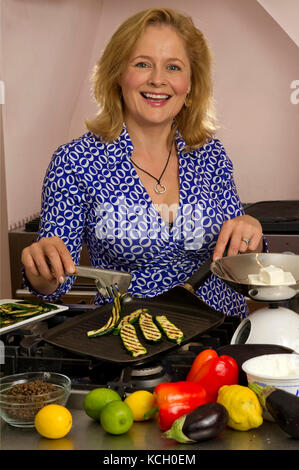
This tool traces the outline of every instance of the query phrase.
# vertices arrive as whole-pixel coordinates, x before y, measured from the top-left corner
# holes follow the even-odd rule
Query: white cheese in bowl
[[[289,285],[296,284],[296,281],[291,272],[286,272],[282,269],[273,265],[269,265],[269,266],[261,268],[259,274],[249,274],[248,279],[250,284],[263,285]]]
[[[246,374],[248,383],[255,383],[264,387],[269,386],[286,391],[298,397],[299,397],[299,354],[293,353],[289,354],[276,354],[264,355],[252,358],[246,361],[242,364],[242,368]],[[267,410],[263,410],[263,414],[265,419],[269,421],[275,421]]]
[[[248,361],[248,368],[252,374],[261,377],[285,378],[290,377],[299,377],[299,355],[279,354],[275,354],[271,355],[266,355],[258,357],[252,359],[250,363]]]

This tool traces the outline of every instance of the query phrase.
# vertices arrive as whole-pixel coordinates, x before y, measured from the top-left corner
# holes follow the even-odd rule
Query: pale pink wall
[[[93,46],[101,12],[101,1],[95,0],[3,0],[3,52],[4,78],[6,86],[6,102],[4,111],[5,152],[9,227],[39,212],[42,181],[53,151],[70,137],[70,128],[74,112],[78,105],[78,97],[89,66],[90,52]]]
[[[250,0],[166,0],[162,2],[133,0],[40,0],[2,0],[4,5],[2,25],[4,38],[3,49],[4,71],[7,93],[4,115],[7,191],[9,224],[12,225],[25,217],[38,212],[40,207],[40,191],[45,170],[55,147],[85,132],[84,119],[95,112],[95,105],[92,99],[89,78],[92,68],[111,34],[126,17],[141,9],[156,6],[169,6],[190,14],[209,40],[215,57],[215,95],[221,127],[218,133],[234,163],[239,194],[244,202],[277,199],[299,199],[298,183],[299,169],[298,145],[299,106],[290,102],[291,82],[299,78],[298,48],[291,39],[256,1]]]
[[[299,47],[299,29],[298,25],[299,13],[299,2],[296,0],[257,0],[270,15],[278,22],[297,45]]]

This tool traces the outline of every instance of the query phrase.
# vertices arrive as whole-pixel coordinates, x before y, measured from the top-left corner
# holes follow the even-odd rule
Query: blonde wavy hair
[[[191,89],[184,106],[175,118],[169,138],[172,139],[178,128],[189,149],[198,148],[213,137],[216,129],[216,121],[212,93],[212,80],[211,76],[212,58],[209,47],[201,31],[196,28],[191,18],[174,10],[166,8],[152,8],[140,12],[132,16],[122,23],[111,38],[100,59],[95,66],[91,79],[92,79],[95,99],[99,106],[99,110],[94,118],[85,121],[88,130],[107,142],[113,142],[119,135],[123,127],[124,119],[123,103],[119,81],[121,75],[124,71],[136,42],[149,25],[167,25],[173,27],[184,42],[191,66]]]

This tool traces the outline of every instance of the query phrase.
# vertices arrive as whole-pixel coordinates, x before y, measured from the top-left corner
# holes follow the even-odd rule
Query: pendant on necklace
[[[154,185],[154,189],[156,193],[161,194],[165,193],[166,192],[166,188],[162,183],[158,182]]]

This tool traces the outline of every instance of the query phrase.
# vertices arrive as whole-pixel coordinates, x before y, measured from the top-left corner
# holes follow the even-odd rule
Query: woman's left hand
[[[247,215],[244,215],[225,221],[219,234],[213,256],[213,261],[222,257],[226,247],[228,248],[227,253],[228,256],[233,256],[239,253],[252,252],[262,252],[263,240],[262,227],[259,221],[251,216]]]

